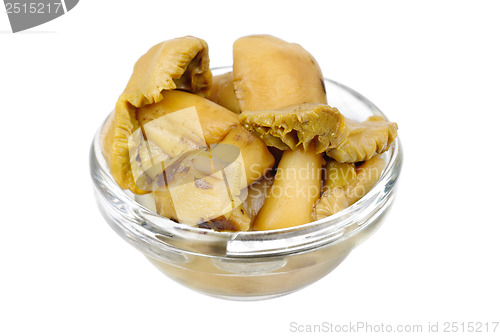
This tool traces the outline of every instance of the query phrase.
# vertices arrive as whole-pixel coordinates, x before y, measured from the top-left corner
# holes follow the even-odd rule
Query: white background
[[[1,159],[0,170],[2,195],[0,219],[0,335],[284,335],[293,334],[289,324],[350,323],[361,321],[377,324],[424,324],[431,322],[488,322],[500,320],[499,268],[500,246],[499,194],[500,34],[500,5],[495,1],[248,1],[81,1],[69,14],[23,33],[11,34],[6,13],[0,12],[0,81]],[[396,203],[381,230],[359,247],[335,271],[318,282],[294,294],[261,302],[231,302],[198,294],[166,278],[109,228],[96,207],[88,165],[88,153],[94,132],[112,108],[128,80],[134,63],[149,47],[163,40],[186,35],[198,36],[208,41],[213,66],[232,64],[232,42],[240,36],[265,32],[302,45],[316,57],[326,76],[350,86],[370,99],[399,125],[405,160]]]

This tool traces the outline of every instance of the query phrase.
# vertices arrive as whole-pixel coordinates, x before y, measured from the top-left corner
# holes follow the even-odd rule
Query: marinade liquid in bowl
[[[326,218],[306,224],[279,230],[235,232],[220,232],[178,223],[151,211],[149,196],[138,196],[122,189],[116,184],[102,155],[99,129],[93,141],[90,154],[90,167],[98,206],[105,219],[115,232],[145,255],[148,260],[167,276],[185,286],[202,293],[221,298],[240,300],[255,300],[271,298],[291,293],[316,281],[328,274],[346,258],[353,248],[370,236],[382,223],[394,199],[402,163],[401,145],[398,137],[383,155],[386,165],[378,182],[364,197],[346,209]],[[377,107],[357,92],[331,80],[325,80],[329,106],[337,107],[346,117],[360,121],[374,115],[384,116]],[[230,68],[213,69],[214,75],[230,72]]]

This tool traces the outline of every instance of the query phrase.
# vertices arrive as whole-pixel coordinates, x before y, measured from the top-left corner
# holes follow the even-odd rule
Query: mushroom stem
[[[320,196],[321,186],[321,169],[323,161],[322,154],[316,154],[313,149],[308,151],[298,150],[289,150],[284,152],[277,169],[277,172],[272,187],[263,206],[260,210],[255,221],[253,229],[258,230],[267,230],[278,229],[300,225],[310,222],[313,205]]]
[[[275,161],[274,157],[270,152],[265,144],[261,139],[249,132],[242,126],[238,125],[231,130],[220,144],[238,147],[244,166],[245,176],[245,183],[240,188],[245,188],[262,177],[266,172],[274,166]]]

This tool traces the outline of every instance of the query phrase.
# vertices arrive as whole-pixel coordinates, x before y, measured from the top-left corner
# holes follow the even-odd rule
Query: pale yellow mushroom
[[[232,71],[224,74],[213,77],[212,86],[209,94],[207,98],[212,101],[220,105],[237,114],[241,112],[237,98],[235,92],[233,82],[233,76]]]
[[[359,200],[374,187],[380,177],[385,166],[385,162],[381,155],[376,155],[362,164],[362,165],[356,168],[356,176],[348,181],[346,185],[342,186],[343,181],[333,187],[326,190],[318,201],[314,204],[312,216],[313,220],[318,220],[334,214],[346,208]]]
[[[237,116],[232,112],[221,106],[201,96],[186,92],[177,90],[163,92],[164,99],[160,102],[137,109],[136,113],[137,119],[140,125],[145,125],[162,117],[172,113],[194,107],[197,114],[192,121],[198,123],[201,127],[203,134],[205,144],[211,145],[220,142],[238,122]],[[177,134],[172,138],[165,133],[155,141],[157,145],[163,148],[170,148],[174,145],[170,139],[175,139],[179,140],[183,134]],[[161,144],[162,137],[166,142],[163,147]],[[167,132],[173,132],[169,128]],[[194,126],[190,126],[192,131]]]
[[[108,159],[108,166],[113,177],[120,187],[141,194],[147,192],[136,187],[131,167],[129,152],[129,137],[139,126],[135,113],[137,108],[162,101],[165,90],[181,89],[196,93],[205,94],[209,89],[211,83],[212,75],[209,66],[208,48],[206,42],[194,37],[188,36],[163,42],[154,46],[145,54],[136,63],[131,77],[125,89],[119,98],[116,104],[112,122],[107,129],[107,133],[104,137],[103,147],[104,157]]]
[[[274,181],[268,196],[258,214],[253,225],[253,229],[258,230],[266,230],[279,229],[296,226],[310,222],[313,205],[320,195],[321,189],[321,169],[323,162],[322,155],[318,155],[313,151],[309,151],[297,150],[293,151],[289,150],[284,152],[278,167]]]
[[[359,162],[368,160],[375,155],[382,153],[390,148],[390,146],[396,137],[398,127],[396,123],[390,122],[379,116],[373,116],[362,122],[357,122],[346,118],[346,127],[347,135],[344,141],[337,146],[327,151],[327,155],[339,162]]]
[[[233,83],[241,111],[267,111],[280,109],[292,105],[307,103],[318,104],[326,104],[326,95],[322,73],[316,61],[307,51],[297,44],[288,43],[275,37],[267,35],[255,35],[241,38],[236,41],[233,46]],[[254,223],[254,230],[266,230],[289,227],[306,223],[311,220],[312,205],[320,197],[322,155],[316,153],[315,148],[307,148],[307,150],[288,150],[283,153],[273,185],[269,194]],[[300,172],[306,173],[302,177],[292,178],[294,171],[296,175]]]
[[[322,73],[314,57],[298,44],[289,43],[269,35],[251,35],[236,40],[233,46],[233,81],[236,95],[241,111],[276,110],[291,105],[306,103],[326,103],[326,96]]]
[[[135,116],[139,126],[129,137],[128,145],[131,171],[137,187],[143,190],[152,190],[152,185],[142,176],[147,175],[152,179],[175,162],[184,153],[197,149],[206,148],[223,140],[233,127],[239,124],[234,113],[198,95],[176,90],[162,92],[164,97],[160,102],[136,109]]]

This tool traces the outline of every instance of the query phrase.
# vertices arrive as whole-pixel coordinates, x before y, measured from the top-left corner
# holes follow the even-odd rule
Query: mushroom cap
[[[298,44],[290,43],[269,35],[251,35],[236,40],[233,46],[233,82],[236,95],[241,111],[251,111],[279,109],[292,104],[309,103],[326,103],[326,96],[322,73],[314,57]]]
[[[163,100],[162,91],[165,90],[180,89],[195,93],[199,92],[203,94],[209,91],[212,79],[212,75],[209,66],[208,45],[204,40],[191,36],[186,36],[165,41],[154,46],[136,62],[133,73],[120,99],[126,101],[135,107],[140,107]]]
[[[324,192],[321,198],[316,201],[313,207],[312,214],[311,216],[313,220],[318,220],[327,217],[336,213],[348,207],[349,203],[348,199],[346,195],[346,189],[342,187],[335,187]]]
[[[385,166],[385,161],[380,155],[376,155],[356,168],[356,176],[352,178],[343,186],[338,185],[327,189],[323,194],[320,199],[315,202],[312,213],[312,220],[318,220],[330,216],[344,209],[353,204],[363,197],[370,190],[374,187],[381,175]]]
[[[128,84],[116,103],[113,120],[104,139],[103,148],[105,155],[109,160],[108,164],[112,175],[119,186],[124,189],[129,189],[138,194],[147,193],[136,186],[131,169],[128,144],[130,135],[139,127],[135,114],[136,108],[159,102],[163,99],[162,91],[180,88],[196,93],[205,94],[210,88],[212,76],[209,66],[208,47],[205,41],[191,36],[187,36],[163,42],[154,46],[138,60]]]
[[[299,104],[272,111],[246,111],[240,114],[239,120],[242,125],[262,138],[267,145],[276,147],[282,150],[295,150],[300,148],[306,150],[312,149],[317,153],[321,153],[337,146],[346,138],[345,119],[341,113],[336,109],[324,104]]]
[[[375,155],[383,152],[389,149],[391,144],[397,136],[397,131],[398,127],[396,123],[390,122],[379,116],[372,116],[363,122],[355,122],[346,118],[346,129],[348,133],[344,141],[339,145],[327,151],[327,155],[339,162],[359,162],[368,160]]]

